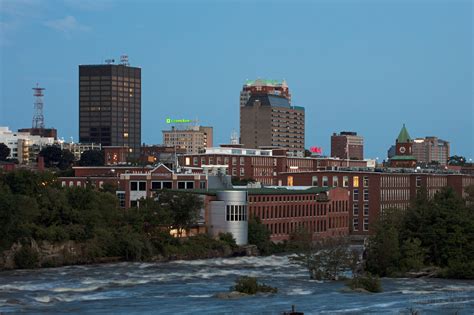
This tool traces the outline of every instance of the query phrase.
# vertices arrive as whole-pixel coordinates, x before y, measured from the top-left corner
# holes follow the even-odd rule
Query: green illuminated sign
[[[167,124],[176,123],[190,123],[193,121],[189,119],[176,119],[166,118],[166,122]]]

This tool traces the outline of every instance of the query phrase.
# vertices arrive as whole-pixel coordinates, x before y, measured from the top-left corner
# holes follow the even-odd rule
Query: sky
[[[214,126],[214,144],[229,143],[232,130],[239,131],[239,93],[246,79],[286,79],[292,94],[292,105],[304,106],[306,111],[306,147],[321,146],[324,154],[330,155],[330,136],[335,132],[353,130],[365,138],[365,157],[384,159],[404,123],[412,137],[436,136],[451,142],[451,153],[474,159],[473,0],[394,0],[228,1],[62,0],[0,0],[0,125],[15,130],[32,126],[33,101],[32,88],[38,83],[45,88],[44,109],[46,127],[57,127],[60,138],[78,140],[78,64],[100,64],[109,58],[119,59],[120,55],[127,54],[131,65],[142,67],[142,142],[149,144],[162,144],[162,130],[168,128],[165,118],[198,119],[201,125]]]

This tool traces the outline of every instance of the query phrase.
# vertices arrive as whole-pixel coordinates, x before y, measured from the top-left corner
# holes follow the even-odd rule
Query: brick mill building
[[[351,234],[356,235],[367,235],[371,233],[371,226],[385,210],[391,208],[406,210],[419,189],[425,189],[429,197],[433,197],[436,192],[447,186],[452,187],[461,197],[466,197],[465,189],[469,186],[474,184],[474,176],[470,175],[449,173],[417,172],[413,170],[406,170],[402,172],[384,171],[370,171],[337,170],[333,171],[321,171],[290,173],[283,173],[279,175],[279,181],[284,185],[324,187],[341,187],[349,190],[350,194],[349,201],[349,218]]]

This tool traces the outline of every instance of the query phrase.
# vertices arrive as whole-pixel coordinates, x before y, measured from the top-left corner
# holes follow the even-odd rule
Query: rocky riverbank
[[[68,241],[53,243],[46,241],[36,241],[32,239],[27,241],[19,242],[14,243],[11,248],[0,253],[0,270],[6,270],[26,268],[38,268],[57,267],[69,265],[78,265],[104,263],[126,261],[125,257],[91,257],[88,243],[83,243],[72,241]],[[186,260],[216,258],[223,258],[245,256],[259,256],[258,249],[253,245],[247,245],[245,246],[224,246],[218,249],[210,249],[206,252],[186,253],[175,253],[167,255],[155,255],[143,261],[156,262],[164,262],[178,260]]]

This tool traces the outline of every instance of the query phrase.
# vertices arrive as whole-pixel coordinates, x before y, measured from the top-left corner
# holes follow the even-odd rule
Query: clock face
[[[399,152],[403,154],[404,153],[406,152],[406,148],[402,146],[402,147],[399,148]]]

